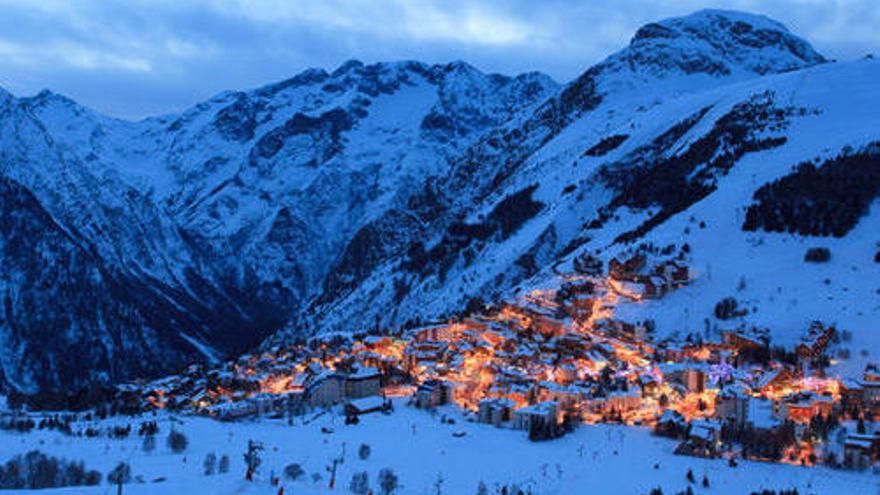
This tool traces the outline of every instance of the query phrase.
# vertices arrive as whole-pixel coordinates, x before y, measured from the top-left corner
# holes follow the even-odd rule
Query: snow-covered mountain
[[[369,65],[351,61],[330,74],[320,70],[308,70],[288,80],[247,92],[222,94],[179,115],[128,122],[102,116],[48,90],[33,97],[17,99],[4,92],[0,114],[0,174],[11,191],[3,196],[4,209],[33,211],[20,224],[58,232],[35,251],[25,228],[4,216],[3,297],[6,303],[0,326],[0,374],[14,389],[32,393],[57,387],[72,389],[96,379],[115,380],[168,370],[197,359],[210,359],[249,348],[285,323],[309,299],[316,296],[337,255],[364,223],[402,202],[427,177],[445,174],[448,160],[485,131],[507,120],[516,112],[544,100],[558,85],[538,72],[514,77],[484,74],[462,62],[432,66],[415,62]],[[66,350],[86,346],[93,361]],[[83,256],[83,269],[69,262],[70,257]]]
[[[536,107],[527,109],[485,134],[451,163],[449,175],[430,182],[402,208],[392,210],[363,228],[325,281],[324,294],[287,327],[289,336],[305,328],[340,331],[395,326],[457,313],[558,283],[557,273],[572,270],[571,260],[587,252],[605,260],[641,244],[689,246],[695,283],[667,298],[621,308],[615,316],[630,321],[655,320],[660,335],[702,333],[708,328],[753,324],[771,327],[780,342],[795,341],[815,318],[853,330],[857,349],[877,348],[873,322],[880,316],[876,236],[869,234],[878,217],[869,208],[878,196],[876,141],[880,95],[871,83],[880,73],[880,64],[872,59],[832,64],[779,24],[763,17],[725,11],[701,11],[689,16],[651,24],[640,29],[627,47],[591,68]],[[725,297],[737,297],[749,313],[728,322],[714,318],[714,306]],[[829,264],[804,263],[807,248],[827,245],[834,254]],[[818,172],[803,179],[800,169],[810,160]],[[746,221],[754,215],[765,215],[763,222]],[[829,161],[841,155],[858,158]]]
[[[880,93],[871,82],[880,76],[880,64],[873,60],[830,64],[803,40],[768,18],[729,11],[703,11],[641,27],[629,45],[562,87],[537,72],[511,77],[484,74],[462,62],[434,66],[413,62],[366,65],[350,61],[331,73],[311,69],[285,81],[251,91],[223,93],[181,114],[130,122],[107,118],[49,91],[24,99],[0,91],[0,206],[3,210],[0,363],[8,386],[26,392],[128,378],[242,350],[273,334],[271,342],[313,332],[358,331],[430,320],[553,282],[554,274],[586,250],[606,259],[637,243],[689,244],[696,272],[705,274],[673,297],[637,306],[627,318],[653,317],[664,332],[702,330],[719,298],[736,295],[760,322],[793,329],[822,312],[853,317],[842,323],[865,326],[878,316],[876,246],[869,227],[880,220],[869,208],[879,193],[877,151]],[[803,251],[814,244],[832,248],[828,265],[803,265]],[[89,348],[88,364],[69,348]]]

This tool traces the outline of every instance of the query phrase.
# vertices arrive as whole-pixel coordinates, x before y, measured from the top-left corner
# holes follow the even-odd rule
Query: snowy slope
[[[291,328],[360,329],[431,319],[461,311],[477,298],[491,302],[554,280],[553,269],[571,269],[564,262],[586,250],[598,250],[606,260],[632,244],[656,241],[660,246],[688,240],[663,234],[670,225],[679,225],[704,209],[701,202],[716,199],[739,211],[749,205],[753,193],[765,183],[789,173],[801,160],[837,154],[845,146],[861,147],[872,141],[878,96],[868,82],[877,75],[877,64],[872,60],[830,65],[807,44],[767,18],[723,11],[705,11],[641,28],[629,46],[591,69],[534,110],[527,111],[487,134],[455,161],[450,177],[422,189],[410,202],[408,209],[394,212],[366,227],[365,237],[377,239],[393,229],[395,236],[383,244],[385,259],[366,264],[355,256],[337,266],[338,280],[363,279],[355,289],[339,282],[324,289],[337,297],[313,304],[314,317],[298,320]],[[742,232],[743,212],[709,223],[726,225],[728,235],[743,239],[766,236]],[[685,327],[667,331],[700,331],[718,299],[707,300]],[[737,180],[740,168],[758,162],[764,171],[751,182]],[[803,264],[803,248],[767,253]],[[695,249],[695,256],[724,263],[731,258],[713,258],[718,251],[708,245],[702,254]],[[414,213],[421,221],[405,224],[396,219]],[[632,316],[648,317],[651,305],[645,305]],[[353,265],[373,272],[367,277],[350,269]],[[872,312],[877,304],[865,303],[859,309]],[[408,235],[400,233],[400,225],[413,225]],[[856,92],[835,91],[842,86],[853,86]],[[863,239],[864,251],[875,240]],[[830,133],[821,130],[842,128],[846,131]],[[854,230],[848,240],[864,235]],[[684,305],[678,311],[697,311]]]
[[[557,272],[571,270],[571,259],[588,251],[606,260],[639,244],[689,244],[695,283],[663,299],[619,308],[618,318],[655,320],[662,335],[715,332],[726,326],[751,323],[771,327],[782,342],[794,340],[809,319],[831,320],[854,332],[853,351],[876,348],[877,293],[875,264],[878,184],[874,151],[880,96],[875,88],[880,66],[874,59],[832,64],[780,24],[765,17],[730,11],[708,10],[647,25],[637,31],[629,45],[562,87],[537,72],[513,77],[484,74],[462,62],[439,65],[405,62],[366,65],[352,60],[332,72],[313,68],[285,81],[244,92],[225,92],[180,114],[129,122],[105,117],[49,91],[24,99],[0,91],[0,176],[26,189],[66,238],[57,251],[88,251],[110,287],[91,306],[121,305],[128,321],[102,312],[83,325],[79,344],[108,328],[134,327],[135,335],[160,334],[175,353],[159,369],[240,351],[271,335],[270,343],[311,333],[392,328],[437,319],[557,283]],[[84,372],[57,373],[60,349],[51,336],[73,329],[71,318],[56,318],[72,301],[62,295],[48,311],[53,322],[46,331],[23,302],[6,309],[0,328],[0,357],[7,380],[18,390],[52,389],[59,381],[39,376],[71,376],[76,384],[95,379]],[[110,381],[149,372],[132,364],[152,359],[116,330],[104,341],[108,353],[124,357],[123,366],[94,364]],[[3,288],[13,301],[30,301],[44,289],[23,283],[6,264]],[[718,321],[712,313],[716,302],[733,296],[750,311],[738,320]],[[834,254],[827,264],[804,264],[807,247],[828,246]],[[3,246],[22,242],[13,228]],[[22,349],[49,348],[42,359]],[[859,190],[852,201],[844,199],[848,187]],[[815,159],[813,172],[797,165]]]
[[[519,109],[541,102],[557,85],[548,77],[535,73],[512,77],[484,74],[462,62],[431,66],[415,62],[367,65],[352,60],[332,73],[311,69],[285,81],[246,92],[226,92],[179,115],[129,122],[102,116],[48,90],[32,97],[16,99],[4,91],[0,150],[2,175],[27,189],[75,245],[91,253],[112,286],[129,288],[104,291],[97,304],[123,305],[137,316],[121,321],[115,316],[52,318],[72,302],[57,298],[57,308],[47,308],[52,323],[44,335],[71,333],[74,327],[86,326],[79,338],[89,341],[105,327],[129,326],[136,335],[169,334],[169,358],[157,360],[114,330],[102,348],[109,355],[119,354],[123,364],[94,364],[95,373],[111,381],[146,374],[144,368],[124,363],[157,362],[150,373],[246,349],[283,324],[308,298],[313,297],[335,256],[364,223],[405,199],[408,191],[430,176],[444,174],[448,158],[485,130],[502,122]],[[7,345],[0,350],[0,360],[14,389],[31,392],[61,386],[68,388],[95,378],[92,372],[62,363],[66,360],[53,339],[21,336],[43,325],[24,302],[30,297],[46,297],[52,290],[12,285],[9,293],[22,294],[6,311],[2,329]],[[134,305],[120,301],[131,294],[143,301]],[[25,350],[45,349],[45,359]],[[14,280],[10,269],[3,279]]]
[[[122,440],[65,436],[55,432],[35,431],[24,435],[6,431],[0,433],[0,459],[29,451],[37,442],[46,454],[74,460],[84,460],[86,468],[108,473],[119,461],[131,464],[132,476],[144,480],[123,487],[126,494],[273,494],[279,491],[268,482],[269,475],[281,476],[286,465],[299,463],[306,474],[297,481],[282,481],[286,493],[305,494],[348,493],[349,483],[354,473],[366,471],[375,494],[379,470],[390,468],[399,476],[399,495],[437,493],[436,482],[442,477],[441,494],[473,494],[482,480],[492,494],[505,485],[517,485],[537,495],[565,495],[576,493],[643,495],[660,486],[665,494],[686,490],[686,472],[691,469],[699,482],[691,486],[696,493],[740,495],[767,489],[778,490],[797,488],[800,493],[873,493],[877,475],[822,467],[806,468],[782,464],[741,461],[737,468],[716,460],[672,455],[677,442],[652,435],[648,429],[608,425],[589,425],[552,442],[530,442],[525,432],[468,422],[455,407],[441,408],[435,415],[397,402],[393,415],[372,414],[364,416],[359,425],[345,426],[343,417],[332,413],[289,427],[284,420],[224,423],[204,418],[171,418],[162,414],[157,418],[160,426],[156,450],[146,454],[141,448],[142,438],[135,435]],[[263,462],[254,482],[243,481],[245,468],[242,456],[249,439],[264,443]],[[230,457],[230,473],[204,476],[202,460],[209,452]],[[15,492],[61,494],[104,494],[116,489],[105,482],[98,486]],[[172,454],[163,443],[171,425],[189,438],[189,446],[184,454]],[[344,452],[344,462],[338,466],[336,489],[330,492],[328,466]],[[362,443],[371,446],[370,458],[361,461],[356,452]],[[705,474],[711,486],[703,489],[698,484]],[[114,422],[95,423],[97,429],[106,429]],[[456,424],[441,423],[440,417],[452,417]],[[459,438],[452,435],[456,432],[466,434]],[[135,430],[140,420],[132,419]],[[324,427],[334,433],[321,433]]]

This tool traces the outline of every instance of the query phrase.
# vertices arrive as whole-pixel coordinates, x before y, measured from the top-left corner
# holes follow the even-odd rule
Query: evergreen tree
[[[204,475],[211,476],[215,474],[217,467],[217,456],[213,452],[206,455],[203,462]]]

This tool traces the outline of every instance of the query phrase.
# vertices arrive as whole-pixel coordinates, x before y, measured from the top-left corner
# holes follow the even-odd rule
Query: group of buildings
[[[650,322],[624,322],[614,318],[613,306],[622,298],[637,301],[647,297],[658,297],[688,282],[690,273],[681,256],[652,262],[640,253],[612,260],[606,277],[594,258],[578,259],[580,273],[565,277],[558,290],[533,292],[515,303],[503,304],[492,311],[453,322],[420,327],[403,335],[376,335],[347,338],[340,337],[243,357],[218,370],[195,370],[153,385],[144,395],[153,407],[177,406],[228,420],[255,415],[300,414],[309,409],[342,405],[348,417],[389,409],[387,398],[405,396],[417,407],[432,408],[451,402],[473,413],[474,421],[528,431],[570,423],[610,422],[651,425],[683,441],[682,454],[716,456],[731,448],[730,431],[787,432],[792,424],[803,438],[806,426],[831,417],[844,421],[869,420],[880,416],[880,374],[868,373],[860,380],[837,380],[823,376],[823,358],[835,339],[835,329],[817,323],[809,327],[789,356],[772,356],[767,333],[752,328],[724,332],[716,342],[656,342]],[[849,465],[872,465],[880,455],[880,438],[869,428],[849,429],[838,442]],[[805,446],[797,452],[804,459],[814,450]]]

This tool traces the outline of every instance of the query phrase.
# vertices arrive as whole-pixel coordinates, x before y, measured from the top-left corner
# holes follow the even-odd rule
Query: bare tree
[[[254,475],[262,462],[260,455],[260,452],[264,450],[263,444],[249,439],[247,452],[243,455],[247,467],[246,474],[246,478],[248,481],[252,481]]]

